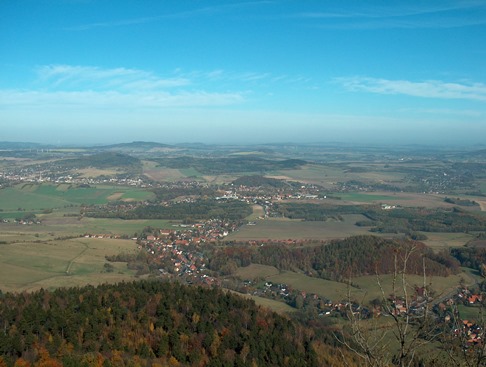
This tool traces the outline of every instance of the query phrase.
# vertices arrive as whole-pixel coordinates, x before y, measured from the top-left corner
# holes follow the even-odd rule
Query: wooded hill
[[[372,232],[389,233],[406,233],[415,231],[432,232],[457,232],[482,231],[486,226],[486,218],[479,214],[456,207],[450,208],[435,208],[431,209],[421,208],[398,208],[391,210],[382,210],[381,206],[371,205],[352,205],[334,206],[322,204],[302,203],[276,203],[272,209],[280,215],[293,219],[301,219],[309,221],[324,221],[331,218],[337,218],[341,215],[348,214],[363,214],[368,219],[355,223],[360,226],[369,226]]]
[[[137,219],[166,219],[183,220],[190,223],[193,220],[212,219],[216,218],[221,219],[237,220],[242,219],[251,214],[252,210],[249,204],[236,200],[221,201],[210,199],[205,200],[200,200],[193,202],[185,202],[175,203],[169,206],[163,205],[146,205],[128,209],[124,207],[119,207],[115,204],[111,205],[84,207],[84,214],[89,217],[106,218]]]
[[[198,158],[187,156],[182,157],[159,159],[153,159],[161,166],[170,168],[181,169],[193,168],[203,174],[223,174],[230,173],[253,172],[265,172],[274,170],[289,169],[297,169],[308,162],[297,159],[275,160],[270,160],[258,157],[249,156],[226,158]]]
[[[56,162],[56,164],[61,165],[68,167],[85,168],[91,167],[95,168],[102,169],[117,167],[124,168],[141,169],[141,163],[139,159],[126,154],[111,152],[103,152],[101,153],[97,153],[92,155],[84,156],[77,158],[68,159]]]
[[[271,311],[256,306],[253,301],[216,289],[183,286],[179,284],[156,281],[140,281],[115,285],[89,286],[79,288],[59,289],[52,292],[42,290],[32,293],[13,294],[9,293],[0,295],[0,366],[53,366],[179,366],[315,366],[320,365],[312,346],[315,335],[311,330]]]
[[[226,269],[229,263],[233,261],[236,266],[246,266],[252,263],[275,266],[278,270],[287,270],[306,273],[309,275],[337,281],[345,281],[351,277],[379,274],[391,274],[394,270],[394,258],[396,254],[399,271],[403,268],[403,262],[406,252],[413,249],[407,263],[407,274],[423,275],[423,259],[425,259],[426,275],[432,275],[445,276],[459,272],[459,263],[447,253],[441,253],[437,254],[420,242],[393,240],[372,236],[356,236],[341,240],[337,240],[311,247],[296,247],[279,244],[267,244],[258,247],[245,245],[228,247],[217,250],[210,260],[210,268],[214,270]]]

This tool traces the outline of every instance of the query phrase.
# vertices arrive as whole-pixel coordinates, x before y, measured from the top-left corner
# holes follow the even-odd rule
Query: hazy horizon
[[[20,0],[0,3],[0,113],[1,141],[28,141],[55,145],[108,144],[136,141],[153,141],[169,144],[200,142],[211,144],[240,144],[337,142],[386,145],[395,144],[446,145],[462,146],[482,144],[486,133],[486,46],[483,39],[486,32],[486,3],[479,1],[445,1],[393,3],[374,1],[316,2],[284,1],[215,1],[210,3],[169,1],[124,1]]]

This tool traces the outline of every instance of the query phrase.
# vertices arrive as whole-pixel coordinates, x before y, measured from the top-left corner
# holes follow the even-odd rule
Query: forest
[[[192,220],[211,219],[217,218],[222,219],[237,220],[242,219],[251,214],[252,208],[247,203],[237,200],[219,201],[212,199],[203,200],[192,202],[181,202],[170,205],[157,205],[153,204],[135,207],[127,210],[125,206],[120,207],[115,204],[103,206],[93,206],[84,208],[84,214],[89,217],[102,218],[141,219],[166,219],[183,220],[190,223]]]
[[[160,166],[179,169],[192,168],[203,174],[222,174],[248,172],[264,172],[282,169],[297,169],[308,162],[297,159],[274,160],[270,160],[258,157],[250,156],[223,158],[198,158],[186,156],[180,156],[182,157],[159,159],[154,159]]]
[[[425,265],[428,275],[434,275],[445,276],[459,272],[459,262],[446,252],[435,253],[420,242],[385,239],[373,236],[357,236],[340,240],[336,240],[309,247],[294,247],[281,244],[269,244],[259,247],[243,245],[239,247],[234,246],[218,249],[212,256],[209,264],[212,270],[227,269],[229,263],[233,262],[237,266],[247,266],[252,263],[274,266],[280,270],[288,270],[307,273],[308,275],[336,281],[345,281],[353,277],[378,274],[391,274],[395,268],[392,260],[395,254],[403,261],[405,252],[414,248],[408,261],[407,270],[409,274],[423,274],[423,259],[425,259]]]
[[[271,209],[275,212],[291,219],[301,219],[309,221],[324,221],[331,218],[335,219],[344,214],[360,214],[365,216],[368,220],[358,221],[356,225],[370,227],[370,232],[391,233],[407,233],[419,231],[428,232],[458,232],[481,231],[486,227],[486,218],[473,212],[464,210],[458,207],[448,208],[437,208],[429,209],[425,208],[399,207],[392,210],[382,210],[381,206],[375,205],[348,205],[336,206],[307,203],[278,203]]]
[[[29,293],[14,294],[10,293],[0,294],[0,366],[167,366],[244,366],[249,365],[272,366],[315,366],[319,365],[313,345],[319,342],[319,336],[314,331],[287,318],[265,309],[257,307],[254,302],[221,290],[197,287],[189,287],[178,284],[159,281],[140,281],[114,285],[88,286],[77,288],[62,288],[51,292],[45,290]]]

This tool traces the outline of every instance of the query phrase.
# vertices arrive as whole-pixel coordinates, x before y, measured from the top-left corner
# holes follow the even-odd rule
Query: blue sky
[[[0,141],[30,141],[58,144],[97,144],[141,140],[167,143],[194,142],[217,143],[330,142],[472,144],[486,143],[486,1],[372,1],[282,0],[278,1],[90,0],[0,0]]]

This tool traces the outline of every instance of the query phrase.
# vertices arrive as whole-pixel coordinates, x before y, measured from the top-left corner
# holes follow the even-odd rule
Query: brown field
[[[251,299],[258,305],[263,307],[268,308],[275,312],[283,314],[283,313],[294,312],[296,309],[290,306],[283,302],[257,296],[239,293],[237,292],[229,291],[239,296]]]
[[[422,242],[433,249],[437,251],[447,248],[452,247],[460,247],[465,245],[469,241],[475,237],[471,234],[461,233],[444,233],[428,232],[424,234],[429,238]]]
[[[149,178],[156,181],[177,181],[186,177],[177,169],[166,168],[162,167],[158,167],[158,163],[151,161],[143,161],[143,174]]]
[[[344,221],[310,222],[298,220],[293,220],[281,218],[272,218],[264,220],[258,220],[254,226],[245,225],[237,232],[233,233],[227,237],[227,240],[234,240],[238,241],[265,239],[273,239],[277,240],[292,239],[333,239],[340,238],[362,234],[369,234],[366,228],[355,226],[356,221],[366,219],[361,215],[343,215]]]
[[[428,208],[449,207],[453,207],[454,205],[444,202],[444,196],[437,195],[433,194],[411,193],[399,192],[401,193],[394,193],[379,191],[369,192],[363,193],[363,195],[378,196],[388,197],[386,199],[374,200],[369,201],[377,204],[381,203],[393,205],[399,205],[405,207],[421,207]],[[364,202],[349,200],[350,201],[342,200],[342,203],[362,204]],[[335,196],[339,196],[338,192]]]
[[[112,169],[103,169],[89,168],[85,168],[87,169],[82,169],[76,170],[76,173],[80,173],[82,178],[90,178],[97,177],[105,175],[110,176],[115,175],[120,173],[120,171]]]
[[[247,279],[252,280],[258,278],[267,278],[276,275],[280,273],[278,269],[272,266],[257,264],[251,264],[246,267],[242,267],[238,268],[235,275],[243,279]]]
[[[264,216],[264,210],[262,206],[260,205],[256,205],[256,204],[252,206],[252,215],[251,213],[248,217],[244,218],[249,221],[255,221],[259,218]]]
[[[482,211],[486,211],[486,201],[484,200],[476,200],[476,203],[477,201],[480,206],[481,210]]]
[[[213,184],[221,184],[230,183],[237,179],[239,177],[235,175],[221,175],[213,176],[205,175],[201,177],[207,182]]]
[[[111,201],[118,200],[125,194],[121,192],[116,192],[118,193],[115,193],[107,197],[107,199]]]
[[[390,170],[383,171],[374,166],[370,167],[369,172],[353,172],[346,166],[341,167],[311,164],[307,164],[299,169],[289,170],[284,170],[272,172],[268,177],[318,184],[331,189],[337,182],[343,182],[351,180],[359,180],[367,182],[371,182],[392,183],[399,186],[401,180],[404,178],[404,174]]]

